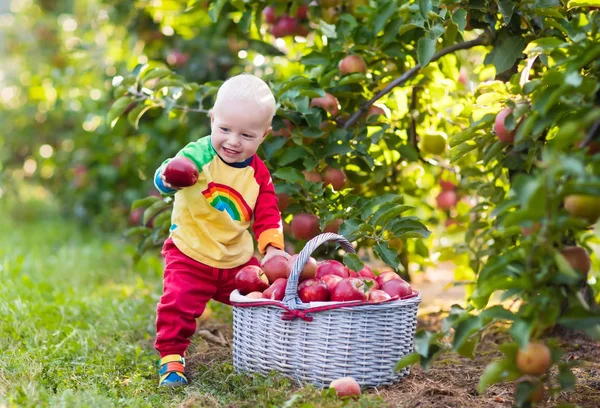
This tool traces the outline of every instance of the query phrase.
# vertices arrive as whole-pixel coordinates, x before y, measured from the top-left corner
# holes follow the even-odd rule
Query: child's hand
[[[267,246],[265,254],[263,258],[262,257],[261,266],[262,266],[270,259],[277,256],[281,256],[287,259],[288,260],[290,259],[290,255],[284,251],[279,249],[272,246]]]
[[[167,188],[175,190],[181,190],[181,188],[179,187],[174,186],[167,182],[165,176],[162,174],[160,174],[160,178],[163,182],[163,185]]]

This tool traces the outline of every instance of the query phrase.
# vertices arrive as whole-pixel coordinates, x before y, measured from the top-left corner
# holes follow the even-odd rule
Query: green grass
[[[157,389],[156,354],[153,348],[155,307],[161,293],[162,263],[158,257],[146,257],[137,265],[132,264],[131,257],[133,249],[120,239],[117,230],[113,237],[80,230],[77,225],[60,219],[56,212],[34,202],[10,206],[0,198],[0,324],[0,406],[121,407],[179,406],[220,407],[336,407],[340,406],[373,407],[385,406],[382,400],[372,395],[365,395],[357,401],[340,401],[333,396],[310,387],[297,388],[289,381],[276,376],[254,377],[234,372],[230,355],[195,368],[190,386],[176,390]],[[217,307],[212,315],[216,323],[227,321],[232,317],[228,308]]]

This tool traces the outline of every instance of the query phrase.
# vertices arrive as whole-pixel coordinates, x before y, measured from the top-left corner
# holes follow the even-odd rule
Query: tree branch
[[[595,135],[599,132],[600,128],[600,119],[599,119],[591,126],[584,140],[580,143],[579,148],[584,148],[589,145],[594,138]]]
[[[163,99],[158,99],[140,92],[136,92],[131,94],[136,97],[136,101],[149,100],[155,103],[162,108],[166,107]],[[200,108],[193,108],[182,105],[173,104],[172,109],[174,109],[186,112],[200,113],[204,113],[208,114],[210,111]]]
[[[348,128],[357,121],[360,116],[367,111],[370,106],[376,101],[388,93],[394,88],[402,84],[415,75],[422,67],[418,62],[417,65],[409,70],[393,81],[371,99],[364,104],[358,111],[354,113],[344,125],[344,129]],[[430,62],[434,62],[446,55],[459,50],[468,49],[481,45],[487,45],[491,43],[491,34],[487,31],[475,39],[460,43],[454,44],[443,49],[434,54]]]

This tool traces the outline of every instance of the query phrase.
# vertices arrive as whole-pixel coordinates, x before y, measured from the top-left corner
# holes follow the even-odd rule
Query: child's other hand
[[[165,176],[162,174],[160,174],[160,178],[163,182],[163,185],[167,188],[175,190],[179,190],[182,188],[174,186],[167,182]]]
[[[267,246],[265,254],[261,261],[261,266],[262,266],[270,259],[279,256],[281,256],[289,260],[290,259],[290,255],[284,251],[279,249],[272,246]]]

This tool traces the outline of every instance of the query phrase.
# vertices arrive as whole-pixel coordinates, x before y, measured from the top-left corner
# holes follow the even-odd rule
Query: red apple
[[[331,292],[330,297],[332,301],[353,301],[357,300],[366,301],[367,295],[365,292],[365,285],[362,279],[358,278],[349,277],[343,279],[339,282]]]
[[[283,119],[284,124],[285,125],[277,130],[272,130],[272,136],[277,136],[289,138],[291,137],[292,133],[291,133],[294,129],[294,125],[287,119]]]
[[[263,297],[263,293],[259,291],[255,291],[247,294],[245,296],[252,299],[262,299]]]
[[[307,240],[311,239],[320,233],[319,220],[317,216],[313,214],[299,213],[294,216],[291,223],[292,234],[296,239]]]
[[[298,7],[296,11],[295,17],[299,19],[306,19],[308,16],[308,6],[305,4],[303,4]]]
[[[326,93],[324,97],[313,98],[310,103],[310,107],[320,107],[329,112],[332,116],[336,116],[339,112],[339,103],[336,97],[328,93]]]
[[[238,290],[240,294],[245,295],[251,292],[258,291],[262,292],[269,287],[268,279],[261,268],[255,265],[248,265],[238,271],[234,278],[235,282],[235,286]]]
[[[320,278],[321,279],[326,283],[326,284],[330,292],[332,291],[343,278],[337,275],[326,275]]]
[[[323,276],[331,274],[341,276],[339,277],[345,278],[349,277],[349,271],[347,267],[343,264],[335,260],[326,260],[319,263],[317,270],[316,277],[319,278]]]
[[[468,72],[465,67],[461,67],[460,70],[458,81],[459,82],[464,85],[466,86],[468,81]]]
[[[294,18],[289,16],[283,15],[277,21],[272,27],[271,32],[274,36],[278,38],[286,36],[294,35],[297,30],[297,20]]]
[[[344,377],[331,381],[329,388],[334,388],[338,397],[356,397],[361,394],[361,390],[360,386],[356,380],[351,377]]]
[[[343,75],[351,73],[361,73],[365,74],[367,71],[367,65],[365,61],[361,56],[355,55],[348,55],[341,60],[338,65],[338,70],[339,68],[341,74]]]
[[[323,231],[323,232],[338,233],[340,227],[343,222],[344,221],[340,218],[333,220],[326,225]]]
[[[163,171],[163,175],[168,183],[175,187],[181,188],[191,186],[197,183],[199,175],[198,168],[194,162],[186,157],[178,156],[168,162]]]
[[[392,297],[396,296],[403,297],[411,294],[412,290],[409,283],[400,278],[401,279],[392,279],[386,282],[381,286],[381,290],[387,293]]]
[[[273,24],[277,22],[277,18],[274,7],[268,6],[266,7],[265,7],[262,13],[264,18],[265,22],[269,24]]]
[[[514,143],[516,129],[512,131],[509,131],[506,129],[505,120],[508,115],[512,113],[512,108],[505,108],[498,113],[496,117],[495,122],[494,128],[495,128],[496,135],[500,141],[510,144]]]
[[[377,279],[376,278],[376,277],[372,270],[368,265],[364,265],[362,269],[358,272],[359,275],[365,278]]]
[[[307,279],[314,278],[316,277],[317,266],[318,266],[316,261],[313,257],[309,257],[308,261],[304,266],[299,277],[299,283]],[[290,272],[299,254],[296,254],[291,257],[289,261]]]
[[[328,301],[330,297],[330,293],[328,288],[324,281],[320,279],[316,278],[311,278],[301,282],[298,286],[298,294],[302,302],[306,303],[320,301]]]
[[[318,183],[323,181],[319,173],[313,171],[309,171],[305,170],[302,172],[305,178],[305,180],[314,183]]]
[[[388,293],[384,291],[379,289],[374,289],[376,290],[370,290],[368,293],[368,301],[374,303],[383,301],[391,299],[391,297]]]
[[[366,283],[370,282],[371,284],[369,288],[369,290],[375,290],[380,289],[380,287],[376,280],[372,278],[364,277],[358,277],[361,279]]]
[[[390,280],[395,279],[401,279],[401,278],[397,273],[392,271],[387,271],[389,272],[384,272],[377,276],[376,281],[380,288],[384,285],[383,284]]]
[[[290,273],[290,265],[288,259],[282,256],[276,256],[267,260],[262,266],[264,272],[267,276],[270,283],[274,283],[277,279],[282,278],[288,278]]]
[[[440,183],[439,183],[443,191],[450,191],[455,190],[456,186],[453,182],[445,180],[440,180]]]
[[[456,204],[458,200],[456,192],[451,190],[447,190],[441,192],[436,199],[439,209],[447,210],[453,208]]]
[[[323,177],[324,182],[326,186],[331,185],[336,192],[342,189],[346,183],[346,175],[342,170],[329,167],[325,170]]]
[[[144,209],[142,208],[138,208],[130,212],[129,219],[129,224],[132,226],[136,225],[140,225],[143,218]]]
[[[367,114],[367,118],[371,117],[372,116],[387,116],[385,110],[382,108],[376,105],[371,105],[368,109]]]
[[[278,193],[277,196],[278,202],[277,200],[277,205],[280,212],[283,213],[289,206],[291,201],[290,198],[289,194],[285,193]]]
[[[279,300],[279,301],[283,300],[287,283],[287,279],[283,278],[278,278],[263,292],[262,297],[266,299],[275,300]]]

